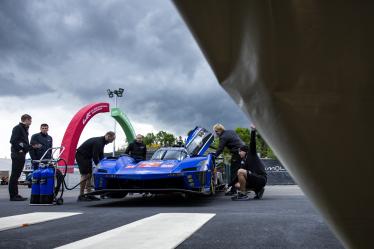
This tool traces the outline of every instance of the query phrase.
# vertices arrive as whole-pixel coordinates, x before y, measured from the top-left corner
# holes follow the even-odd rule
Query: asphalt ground
[[[107,199],[95,202],[76,202],[78,192],[75,190],[66,192],[63,206],[29,206],[27,202],[9,202],[7,186],[0,186],[0,217],[10,216],[35,212],[79,212],[83,214],[31,225],[26,227],[5,230],[0,232],[0,248],[31,248],[40,249],[57,247],[101,233],[159,213],[212,213],[217,214],[176,248],[239,248],[344,248],[325,223],[320,215],[296,185],[289,185],[285,186],[267,186],[262,200],[253,200],[237,202],[231,201],[230,198],[220,193],[213,197],[185,198],[180,195],[161,195],[149,197],[143,197],[137,194],[119,200]],[[28,197],[31,191],[24,186],[20,186],[20,194]]]

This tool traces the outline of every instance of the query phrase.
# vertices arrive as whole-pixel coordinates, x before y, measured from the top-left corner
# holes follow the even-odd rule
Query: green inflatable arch
[[[111,111],[111,115],[119,124],[123,130],[126,136],[128,144],[135,140],[135,133],[133,127],[128,118],[119,108],[112,108]]]

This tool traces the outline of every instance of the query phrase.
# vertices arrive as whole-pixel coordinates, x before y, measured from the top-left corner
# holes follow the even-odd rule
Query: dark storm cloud
[[[38,29],[33,23],[30,19],[31,15],[30,15],[27,2],[24,2],[24,4],[20,4],[20,2],[14,1],[9,1],[5,0],[0,2],[0,32],[1,36],[0,43],[0,48],[2,52],[2,55],[11,54],[16,52],[19,53],[27,51],[30,52],[38,50],[41,48],[38,44],[38,41],[35,39],[39,36]]]
[[[148,100],[147,107],[142,109],[140,105],[135,112],[132,108],[130,115],[134,116],[138,113],[140,113],[139,117],[145,118],[150,117],[154,123],[160,123],[159,127],[165,127],[182,135],[186,135],[186,132],[196,126],[201,126],[212,130],[212,125],[218,122],[223,124],[228,128],[234,128],[240,126],[249,127],[249,122],[241,112],[224,92],[218,92],[214,95],[205,93],[181,96],[181,92],[171,92],[171,93],[152,98]],[[152,115],[153,112],[159,115]]]
[[[77,92],[82,93],[81,98],[87,101],[108,101],[113,105],[115,100],[106,98],[106,88],[117,89],[121,87],[125,89],[125,93],[123,97],[118,99],[118,105],[130,118],[133,121],[152,124],[158,129],[168,130],[183,135],[190,129],[198,125],[206,128],[211,129],[213,124],[219,122],[224,124],[227,128],[244,127],[249,127],[249,121],[231,99],[217,83],[213,82],[212,85],[201,89],[196,86],[192,86],[187,83],[185,85],[171,80],[165,88],[162,84],[157,84],[157,78],[154,82],[150,80],[148,84],[141,84],[103,85],[93,88],[87,88],[81,87]]]
[[[171,3],[164,1],[46,1],[5,1],[0,2],[1,8],[0,17],[2,21],[0,25],[1,37],[0,49],[4,57],[13,60],[18,66],[27,70],[34,70],[39,64],[41,72],[75,59],[82,53],[94,53],[122,60],[129,63],[139,65],[145,70],[169,67],[176,63],[180,63],[185,73],[192,74],[201,53],[197,49],[191,50],[191,46],[194,42],[189,35],[187,30]]]
[[[0,73],[0,85],[1,87],[0,96],[11,96],[22,97],[36,95],[44,94],[54,92],[54,89],[42,82],[29,82],[27,81],[23,83],[19,83],[16,79],[16,78],[13,74],[9,74],[5,75]]]
[[[107,100],[106,88],[125,88],[125,97],[120,101],[120,105],[132,119],[138,122],[153,124],[156,128],[169,130],[182,133],[196,125],[201,125],[208,128],[217,121],[232,126],[248,126],[248,120],[223,90],[219,86],[183,22],[171,2],[150,0],[133,1],[22,1],[2,0],[0,4],[0,51],[4,59],[0,61],[1,95],[12,95],[12,88],[3,87],[3,82],[11,82],[14,86],[25,87],[21,80],[28,79],[31,84],[28,94],[37,94],[33,89],[43,88],[49,91],[58,88],[60,96],[66,94],[78,96],[82,103]],[[51,86],[36,82],[51,82]]]

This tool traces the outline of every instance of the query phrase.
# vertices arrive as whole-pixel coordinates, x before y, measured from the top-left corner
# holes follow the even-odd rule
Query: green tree
[[[173,134],[167,133],[164,139],[164,145],[167,146],[173,146],[175,143],[175,139],[176,139]]]
[[[160,145],[163,146],[164,140],[164,136],[165,138],[166,132],[164,131],[158,131],[160,132],[156,133],[156,137],[155,142]]]
[[[168,133],[164,131],[159,131],[156,135],[156,143],[162,146],[172,146],[174,144],[175,140],[175,138],[173,134]]]
[[[256,136],[256,148],[258,153],[260,153],[260,157],[265,158],[265,157],[268,158],[276,159],[276,157],[271,149],[266,143],[259,133],[257,131]],[[239,127],[235,129],[236,132],[243,141],[245,144],[249,145],[250,139],[250,130],[247,128],[243,128]]]
[[[146,145],[148,145],[155,144],[156,142],[156,135],[153,133],[147,133],[143,140]]]
[[[250,132],[248,128],[243,128],[239,127],[235,129],[235,131],[239,136],[245,144],[249,144],[250,140]]]

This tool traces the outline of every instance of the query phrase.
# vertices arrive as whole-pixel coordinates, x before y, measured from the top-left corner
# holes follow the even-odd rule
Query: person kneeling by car
[[[242,166],[237,173],[238,181],[235,185],[239,190],[238,194],[231,199],[235,201],[244,200],[249,200],[249,197],[246,191],[249,190],[254,190],[256,195],[253,199],[261,199],[263,195],[264,191],[264,187],[267,181],[267,176],[264,165],[259,157],[258,157],[256,149],[256,131],[253,125],[251,133],[251,137],[250,148],[246,145],[242,146],[239,150],[239,154],[242,159]]]

